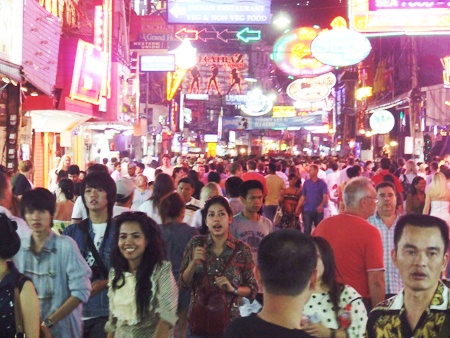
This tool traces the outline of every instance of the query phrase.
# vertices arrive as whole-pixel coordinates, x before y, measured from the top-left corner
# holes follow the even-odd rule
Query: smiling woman
[[[163,241],[157,224],[143,212],[124,212],[116,218],[115,238],[111,253],[112,267],[109,277],[110,318],[105,327],[109,337],[132,337],[136,338],[147,337],[172,337],[172,328],[176,322],[178,290],[171,271],[171,263],[163,259]]]

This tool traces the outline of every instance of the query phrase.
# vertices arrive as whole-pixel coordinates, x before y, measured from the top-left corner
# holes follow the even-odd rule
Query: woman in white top
[[[122,338],[126,337],[141,338],[153,337],[164,338],[173,336],[173,327],[177,320],[177,309],[178,289],[171,270],[171,264],[164,259],[163,241],[157,224],[143,212],[124,212],[116,218],[115,235],[111,252],[112,268],[109,275],[109,285],[110,316],[105,328],[108,333],[108,338]]]
[[[138,209],[139,211],[144,212],[158,224],[162,224],[161,215],[159,209],[160,203],[163,197],[175,190],[173,178],[169,175],[164,173],[161,173],[156,176],[153,186],[153,192],[151,197],[146,201],[142,203]]]
[[[367,312],[361,297],[353,287],[337,283],[336,278],[336,269],[333,252],[331,247],[326,240],[320,237],[312,237],[317,249],[318,256],[317,269],[317,280],[315,288],[310,299],[305,305],[303,311],[302,328],[308,333],[314,337],[320,338],[337,337],[343,337],[356,338],[365,337],[365,331],[367,319]]]
[[[437,172],[433,177],[431,183],[426,191],[425,205],[424,207],[423,214],[434,216],[443,219],[450,227],[450,189],[447,188],[447,180],[445,176],[442,172]]]

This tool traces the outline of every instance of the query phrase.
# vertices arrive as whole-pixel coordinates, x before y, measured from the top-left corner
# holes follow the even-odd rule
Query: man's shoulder
[[[367,235],[375,233],[379,233],[379,230],[363,218],[355,215],[344,213],[329,217],[320,222],[314,231],[312,235],[318,236],[322,236],[325,234],[329,233],[348,232],[349,228],[350,228],[353,234],[358,235]]]
[[[277,337],[292,338],[308,338],[312,337],[304,331],[299,329],[290,329],[267,322],[260,318],[255,313],[247,317],[243,317],[233,320],[225,331],[224,338],[267,338]]]

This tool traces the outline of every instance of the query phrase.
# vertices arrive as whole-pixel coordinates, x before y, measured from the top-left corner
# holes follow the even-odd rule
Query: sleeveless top
[[[0,337],[5,338],[14,338],[16,333],[14,310],[14,289],[17,285],[21,293],[23,286],[26,281],[31,281],[30,278],[20,273],[17,269],[12,261],[7,261],[9,272],[3,279],[0,283]]]

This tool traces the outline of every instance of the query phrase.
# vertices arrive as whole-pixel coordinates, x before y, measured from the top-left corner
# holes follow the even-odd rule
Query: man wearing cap
[[[113,217],[115,217],[126,211],[131,211],[131,207],[133,199],[134,191],[136,187],[134,181],[128,178],[122,178],[115,182],[116,184],[117,193],[116,197],[116,201],[113,208]]]

